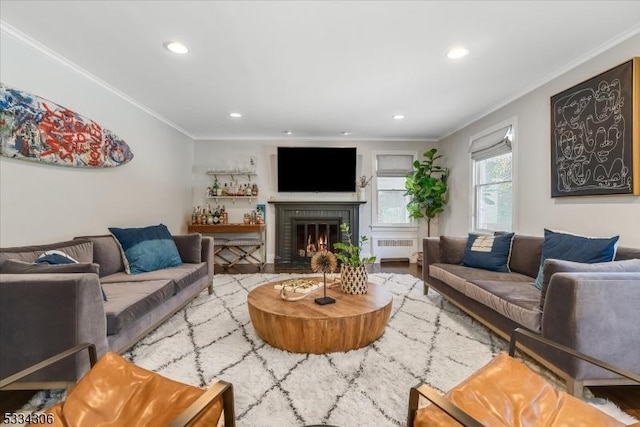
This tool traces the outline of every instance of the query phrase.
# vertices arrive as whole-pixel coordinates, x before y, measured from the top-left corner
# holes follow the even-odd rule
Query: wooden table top
[[[367,294],[353,295],[342,293],[339,283],[334,287],[328,287],[332,284],[327,279],[327,296],[335,299],[337,303],[325,305],[316,304],[313,299],[324,296],[322,287],[312,292],[302,299],[295,301],[286,301],[281,299],[279,291],[273,286],[284,281],[271,282],[260,286],[251,291],[248,296],[248,303],[261,311],[277,315],[311,319],[350,317],[372,312],[391,304],[392,296],[390,292],[377,285],[369,283]],[[322,283],[322,277],[312,278]]]
[[[350,351],[367,345],[379,338],[383,333],[391,313],[392,303],[392,294],[380,286],[369,283],[367,294],[353,295],[343,294],[338,286],[327,289],[327,295],[337,300],[334,304],[320,305],[315,303],[314,299],[323,296],[323,289],[319,288],[298,301],[286,301],[281,299],[279,290],[273,287],[280,282],[267,283],[252,290],[247,297],[249,313],[254,327],[258,336],[274,347],[296,353],[306,353],[321,354]],[[318,282],[323,278],[316,278]]]

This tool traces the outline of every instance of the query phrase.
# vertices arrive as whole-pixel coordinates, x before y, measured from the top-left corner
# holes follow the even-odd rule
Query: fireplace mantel
[[[311,205],[358,205],[365,204],[366,201],[319,201],[299,201],[268,201],[269,204],[278,205],[292,205],[296,204]]]
[[[300,263],[295,255],[296,251],[293,224],[297,221],[303,220],[308,221],[315,220],[319,222],[330,220],[337,220],[348,224],[355,239],[359,234],[359,207],[366,202],[358,201],[269,201],[275,208],[275,266],[282,268],[309,268],[309,262]],[[344,242],[347,237],[343,235],[340,239]]]

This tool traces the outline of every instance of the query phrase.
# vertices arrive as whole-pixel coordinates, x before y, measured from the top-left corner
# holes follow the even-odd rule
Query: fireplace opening
[[[308,262],[308,258],[313,257],[318,251],[327,250],[333,251],[333,244],[340,241],[340,232],[339,228],[340,222],[340,218],[328,219],[324,218],[320,220],[311,219],[307,218],[303,219],[297,219],[293,218],[293,226],[295,242],[294,249],[294,259],[298,262]]]

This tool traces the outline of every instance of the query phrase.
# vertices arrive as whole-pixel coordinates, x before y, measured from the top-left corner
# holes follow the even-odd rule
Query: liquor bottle
[[[253,197],[258,196],[258,188],[257,183],[254,183],[251,190],[252,194]]]
[[[197,212],[196,207],[193,207],[193,210],[191,218],[191,224],[193,225],[197,224]]]
[[[200,224],[202,224],[203,225],[207,223],[207,217],[206,212],[204,208],[202,208],[200,218]]]
[[[246,196],[250,196],[252,195],[252,191],[250,186],[247,183],[245,186],[244,195]]]
[[[228,214],[226,210],[226,207],[223,205],[221,209],[221,223],[224,224],[228,224]]]
[[[219,186],[217,179],[215,179],[212,188],[212,195],[213,197],[218,196]]]
[[[212,217],[212,223],[215,224],[219,224],[220,222],[220,210],[218,205],[213,212]]]

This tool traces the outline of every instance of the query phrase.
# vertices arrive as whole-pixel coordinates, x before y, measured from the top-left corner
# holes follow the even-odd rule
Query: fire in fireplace
[[[336,218],[331,220],[326,219],[318,220],[312,220],[308,219],[300,220],[294,220],[294,224],[296,248],[297,259],[313,257],[318,251],[327,250],[332,250],[333,243],[339,242],[340,238],[339,229],[340,219]]]

